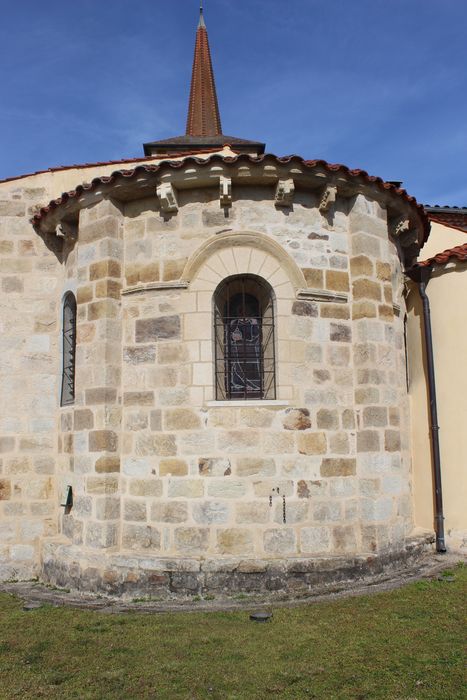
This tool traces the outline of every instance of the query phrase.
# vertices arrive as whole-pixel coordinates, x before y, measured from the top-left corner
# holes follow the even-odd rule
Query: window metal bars
[[[75,395],[75,366],[76,344],[76,301],[74,295],[70,293],[66,296],[63,306],[63,329],[62,334],[63,346],[62,350],[63,354],[62,382],[61,389],[61,406],[73,404]]]
[[[270,287],[263,281],[252,276],[237,276],[225,281],[217,290],[215,296],[215,382],[217,399],[256,399],[275,398],[276,393],[274,326],[274,318]]]

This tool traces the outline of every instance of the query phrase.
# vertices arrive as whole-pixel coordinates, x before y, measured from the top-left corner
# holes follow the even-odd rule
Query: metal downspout
[[[436,547],[437,552],[446,553],[444,523],[441,471],[441,463],[439,441],[439,430],[437,410],[437,403],[432,335],[430,305],[429,299],[426,293],[426,288],[432,273],[432,267],[417,267],[407,272],[418,285],[418,289],[423,308],[425,349],[427,364],[430,407],[430,427],[433,462],[434,492],[435,515]]]

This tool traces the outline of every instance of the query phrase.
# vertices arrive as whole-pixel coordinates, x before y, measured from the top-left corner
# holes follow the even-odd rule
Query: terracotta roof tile
[[[467,233],[467,208],[463,207],[433,206],[425,205],[425,209],[430,220]]]
[[[114,165],[138,163],[144,163],[148,162],[181,157],[185,157],[202,153],[219,153],[219,147],[213,148],[202,147],[192,151],[161,153],[151,156],[144,156],[126,159],[103,161],[88,163],[53,167],[46,169],[11,177],[10,178],[0,179],[0,184],[14,181],[37,175],[64,171],[76,169],[78,170],[103,166]]]
[[[452,261],[457,260],[462,262],[467,261],[467,243],[444,251],[439,253],[432,257],[423,261],[417,263],[415,264],[421,267],[426,267],[435,264],[444,265]]]
[[[369,175],[366,171],[359,169],[351,169],[341,164],[330,164],[323,160],[305,160],[299,156],[295,155],[280,157],[270,154],[255,156],[240,154],[233,156],[226,156],[216,153],[206,158],[198,158],[194,156],[189,156],[177,161],[156,159],[159,163],[145,163],[128,170],[117,170],[110,175],[94,178],[91,183],[80,184],[75,190],[63,193],[59,198],[53,200],[39,210],[31,220],[34,225],[38,225],[50,212],[74,198],[81,196],[83,192],[92,190],[103,184],[109,184],[119,177],[130,179],[143,172],[157,172],[163,164],[174,169],[179,169],[190,163],[195,163],[201,166],[205,166],[217,160],[227,163],[235,163],[239,161],[248,161],[252,163],[261,163],[268,158],[273,158],[279,163],[287,164],[294,160],[310,169],[321,167],[331,172],[341,172],[353,178],[361,178],[367,182],[374,184],[382,190],[389,191],[399,196],[417,209],[424,225],[424,241],[429,237],[430,225],[422,205],[418,203],[414,197],[410,195],[403,189],[378,177]]]

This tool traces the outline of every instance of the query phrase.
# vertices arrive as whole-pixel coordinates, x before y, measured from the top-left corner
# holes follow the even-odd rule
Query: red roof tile
[[[71,199],[79,197],[86,191],[90,191],[103,184],[109,184],[119,177],[130,179],[143,172],[157,172],[163,164],[174,169],[179,169],[190,163],[195,163],[200,166],[205,166],[217,160],[224,162],[228,164],[246,160],[253,164],[262,163],[265,159],[272,158],[279,163],[287,164],[294,160],[310,169],[320,167],[331,172],[341,172],[355,179],[360,178],[367,182],[375,185],[382,190],[389,191],[402,198],[416,209],[422,221],[424,229],[424,240],[427,240],[430,230],[430,224],[422,205],[418,203],[414,197],[408,194],[405,190],[376,176],[370,176],[366,171],[359,169],[351,169],[341,164],[330,164],[323,160],[305,160],[299,156],[295,155],[280,157],[270,154],[255,156],[240,154],[233,156],[225,156],[216,153],[205,159],[190,156],[177,161],[167,160],[152,164],[141,164],[130,170],[117,170],[110,175],[94,178],[91,183],[83,183],[74,190],[64,193],[59,197],[40,209],[31,220],[35,226],[51,212]]]
[[[444,265],[452,261],[457,260],[462,262],[467,261],[467,243],[444,251],[439,253],[432,257],[423,261],[419,261],[416,265],[423,267],[427,267],[434,264]]]
[[[161,153],[151,156],[144,156],[126,159],[103,161],[80,164],[75,164],[64,166],[59,166],[11,177],[10,178],[0,179],[0,184],[22,179],[33,176],[42,174],[58,172],[76,169],[83,169],[103,166],[125,164],[139,163],[170,158],[184,157],[201,153],[216,153],[220,151],[219,147],[213,148],[203,147],[196,150],[179,152]]]

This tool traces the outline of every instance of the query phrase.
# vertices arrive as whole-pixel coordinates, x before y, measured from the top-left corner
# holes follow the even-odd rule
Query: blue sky
[[[467,206],[467,0],[205,0],[205,15],[210,38],[224,133],[267,142],[267,150],[281,156],[292,153],[361,168],[388,180],[403,180],[405,188],[421,202]],[[0,34],[0,76],[2,100],[0,107],[0,179],[59,165],[141,156],[143,142],[184,133],[198,6],[197,0],[80,0],[74,3],[55,0],[20,0],[16,3],[2,3]]]

